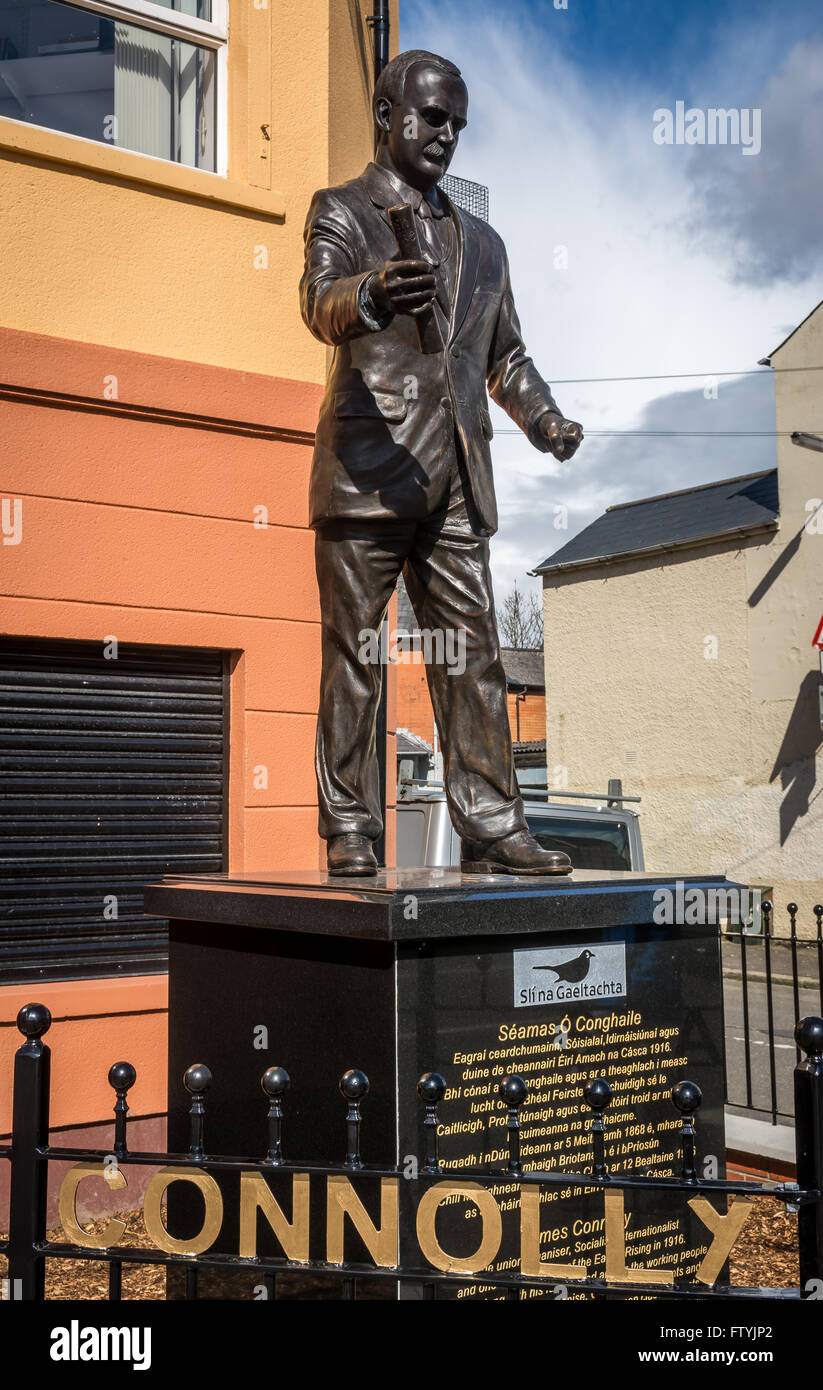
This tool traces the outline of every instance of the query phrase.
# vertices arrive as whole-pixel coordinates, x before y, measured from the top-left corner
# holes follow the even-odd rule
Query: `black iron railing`
[[[9,1296],[29,1300],[44,1300],[46,1259],[98,1260],[109,1265],[109,1299],[121,1298],[123,1267],[133,1263],[162,1265],[185,1273],[185,1298],[197,1299],[200,1270],[249,1271],[261,1277],[267,1297],[274,1297],[278,1277],[300,1275],[339,1283],[344,1299],[356,1298],[358,1281],[416,1284],[423,1298],[437,1299],[446,1286],[474,1284],[516,1300],[532,1289],[551,1297],[631,1298],[641,1295],[665,1299],[777,1297],[818,1300],[823,1291],[823,1017],[806,1017],[795,1028],[801,1056],[794,1070],[797,1183],[752,1183],[698,1177],[696,1118],[702,1096],[697,1085],[685,1080],[675,1086],[671,1098],[680,1115],[679,1176],[617,1172],[609,1166],[604,1116],[613,1094],[604,1078],[591,1078],[582,1090],[591,1115],[592,1161],[586,1171],[524,1170],[520,1147],[520,1111],[529,1091],[521,1076],[505,1076],[497,1094],[507,1113],[508,1160],[505,1166],[451,1169],[440,1160],[437,1110],[447,1088],[441,1075],[427,1072],[416,1086],[421,1103],[422,1156],[401,1168],[370,1164],[362,1158],[362,1104],[370,1088],[363,1072],[349,1070],[338,1083],[347,1110],[341,1118],[341,1164],[295,1161],[285,1157],[284,1110],[290,1079],[282,1067],[268,1068],[261,1081],[268,1111],[261,1110],[261,1158],[211,1155],[206,1146],[206,1099],[212,1075],[202,1063],[189,1067],[183,1079],[190,1101],[190,1145],[187,1154],[129,1151],[127,1095],[136,1075],[130,1063],[115,1063],[108,1076],[115,1093],[113,1150],[55,1147],[49,1143],[50,1048],[42,1040],[52,1020],[44,1005],[32,1004],[21,1009],[17,1024],[26,1039],[15,1056],[12,1145],[0,1150],[0,1158],[11,1161],[10,1235],[2,1249],[9,1255]],[[119,1165],[162,1166],[150,1223],[148,1192],[143,1215],[156,1248],[121,1246],[123,1227],[114,1221],[100,1239],[77,1225],[72,1199],[61,1207],[61,1222],[75,1241],[50,1242],[45,1234],[48,1163],[67,1160],[92,1172],[119,1171]],[[722,1277],[731,1242],[720,1235],[725,1220],[739,1230],[747,1213],[742,1207],[739,1222],[705,1202],[707,1198],[767,1197],[798,1211],[798,1283],[790,1290],[732,1287]],[[460,1190],[481,1209],[481,1196],[491,1202],[500,1183],[519,1193],[522,1237],[525,1208],[532,1207],[533,1263],[525,1263],[521,1245],[520,1273],[487,1271],[495,1255],[458,1260],[440,1249],[435,1232],[435,1214],[446,1193]],[[713,1235],[704,1260],[689,1277],[675,1276],[670,1269],[628,1268],[623,1237],[624,1191],[681,1193]],[[604,1277],[564,1277],[559,1296],[557,1271],[540,1266],[540,1188],[603,1194],[606,1228]],[[388,1200],[381,1209],[381,1227],[357,1227],[373,1263],[345,1261],[342,1214],[335,1245],[326,1244],[326,1259],[309,1259],[309,1189],[325,1184],[327,1201],[341,1192],[351,1220],[357,1187],[375,1183]],[[162,1191],[181,1178],[201,1188],[206,1212],[199,1235],[173,1238],[160,1216]],[[213,1251],[222,1218],[222,1199],[214,1174],[240,1176],[241,1230],[238,1255]],[[275,1203],[269,1183],[292,1174],[292,1221],[277,1228],[270,1216]],[[257,1207],[268,1215],[284,1256],[257,1256]],[[618,1247],[616,1259],[609,1249],[610,1213]],[[427,1208],[430,1234],[423,1241],[420,1212]],[[305,1231],[301,1234],[298,1192],[305,1198]],[[411,1208],[417,1211],[417,1225],[407,1230]],[[244,1184],[247,1198],[245,1236],[242,1219]],[[409,1255],[409,1241],[416,1228],[418,1244]]]
[[[794,1035],[794,1021],[806,1013],[823,1012],[823,905],[816,905],[814,935],[798,935],[798,905],[788,903],[788,932],[776,932],[772,903],[763,901],[761,930],[752,931],[738,925],[730,925],[721,933],[726,1023],[727,1104],[770,1119],[773,1125],[794,1116],[794,1098],[787,1068],[779,1064],[792,1054],[798,1062],[800,1055]]]

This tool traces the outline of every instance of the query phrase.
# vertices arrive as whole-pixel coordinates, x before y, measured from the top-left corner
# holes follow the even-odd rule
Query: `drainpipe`
[[[374,52],[374,76],[375,82],[389,61],[389,0],[375,0],[373,15],[368,18],[368,22],[373,30]]]
[[[520,705],[525,702],[527,695],[528,687],[524,684],[507,683],[507,688],[515,697],[516,721],[516,741],[520,743]]]

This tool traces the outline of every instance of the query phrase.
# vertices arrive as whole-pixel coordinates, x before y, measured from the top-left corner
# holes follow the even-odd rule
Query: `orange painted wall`
[[[319,671],[319,615],[313,566],[313,535],[307,528],[307,486],[320,386],[0,329],[2,362],[3,495],[22,499],[22,541],[3,548],[1,629],[6,634],[56,638],[212,647],[232,651],[229,868],[317,867],[319,859],[312,757]],[[132,1097],[136,1116],[165,1111],[165,978],[136,979],[0,989],[0,1134],[9,1132],[10,1058],[19,1038],[13,1021],[21,1004],[34,997],[51,1006],[55,1019],[49,1038],[54,1054],[54,1125],[100,1122],[112,1113],[105,1072],[115,1053],[127,1055],[143,1079]],[[252,769],[267,766],[268,788],[254,788]],[[116,379],[116,401],[104,399],[104,382]],[[267,530],[253,525],[261,507],[269,509]]]
[[[320,863],[313,753],[319,671],[319,611],[313,565],[313,533],[307,529],[307,490],[315,423],[322,387],[1,329],[0,354],[5,367],[0,406],[4,444],[3,495],[22,499],[22,541],[3,548],[0,630],[6,634],[38,637],[211,647],[234,652],[230,694],[229,869],[316,868]],[[141,1117],[165,1111],[165,978],[0,988],[0,1136],[10,1131],[11,1057],[20,1040],[14,1022],[20,1005],[34,998],[53,1009],[54,1126],[101,1122],[111,1116],[111,1096],[104,1075],[116,1052],[133,1062],[144,1081],[133,1093],[132,1112]],[[389,769],[394,768],[394,671],[389,667]],[[390,780],[387,858],[392,863],[394,784]],[[116,378],[118,400],[103,399],[103,381]],[[268,768],[268,787],[254,786],[255,769]],[[269,509],[267,529],[254,525],[261,507]],[[99,1057],[99,1076],[88,1068]]]

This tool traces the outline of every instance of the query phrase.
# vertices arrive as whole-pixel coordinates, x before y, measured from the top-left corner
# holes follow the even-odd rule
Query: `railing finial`
[[[183,1079],[185,1088],[193,1097],[190,1110],[191,1124],[191,1138],[189,1157],[195,1161],[201,1161],[204,1157],[204,1141],[205,1093],[212,1084],[213,1076],[207,1065],[200,1063],[191,1065],[186,1071]]]
[[[797,1024],[795,1030],[795,1041],[802,1052],[809,1060],[814,1061],[823,1059],[823,1018],[811,1015],[803,1018]]]
[[[30,1003],[25,1005],[19,1010],[16,1021],[18,1029],[29,1041],[39,1040],[51,1027],[52,1017],[49,1009],[45,1005],[38,1003]]]
[[[437,1130],[438,1125],[437,1106],[445,1095],[446,1083],[442,1075],[435,1072],[428,1072],[421,1077],[416,1088],[418,1096],[425,1106],[424,1128],[425,1132],[425,1158],[421,1171],[428,1173],[440,1172]]]
[[[681,1175],[684,1181],[696,1181],[698,1177],[696,1166],[696,1134],[694,1117],[702,1102],[702,1092],[696,1084],[685,1079],[675,1085],[670,1096],[675,1107],[682,1114],[681,1139],[682,1158]]]
[[[520,1121],[518,1111],[527,1099],[528,1087],[523,1078],[517,1074],[508,1074],[501,1079],[498,1088],[498,1095],[507,1107],[507,1131],[509,1155],[507,1172],[519,1175],[522,1171],[520,1151]]]
[[[593,1143],[593,1175],[597,1177],[607,1177],[608,1171],[605,1160],[605,1125],[603,1114],[613,1098],[613,1091],[606,1078],[596,1077],[585,1083],[583,1090],[584,1100],[594,1112],[592,1125]]]
[[[129,1107],[127,1101],[127,1092],[136,1083],[137,1073],[133,1065],[127,1062],[119,1062],[112,1065],[108,1074],[108,1081],[114,1090],[116,1098],[114,1107],[115,1121],[114,1153],[116,1157],[123,1157],[127,1154],[126,1131],[126,1123]]]
[[[269,1107],[267,1116],[268,1128],[268,1139],[267,1162],[273,1165],[278,1165],[283,1163],[282,1140],[282,1129],[283,1113],[282,1100],[290,1086],[290,1075],[280,1066],[269,1067],[261,1079],[261,1088],[269,1099]]]
[[[360,1131],[361,1123],[360,1102],[369,1091],[369,1082],[365,1074],[357,1069],[349,1069],[341,1078],[337,1086],[347,1102],[346,1127],[346,1144],[347,1148],[345,1166],[352,1168],[359,1168],[363,1166],[360,1154]]]

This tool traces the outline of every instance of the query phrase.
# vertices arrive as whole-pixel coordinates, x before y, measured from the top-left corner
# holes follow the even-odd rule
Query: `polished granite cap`
[[[151,916],[244,927],[392,941],[572,930],[655,923],[655,912],[667,892],[673,904],[704,902],[698,917],[711,926],[728,915],[725,893],[742,887],[720,875],[685,875],[589,870],[553,877],[481,876],[443,868],[391,868],[365,878],[334,876],[318,869],[187,876],[171,875],[145,889],[144,912]]]

